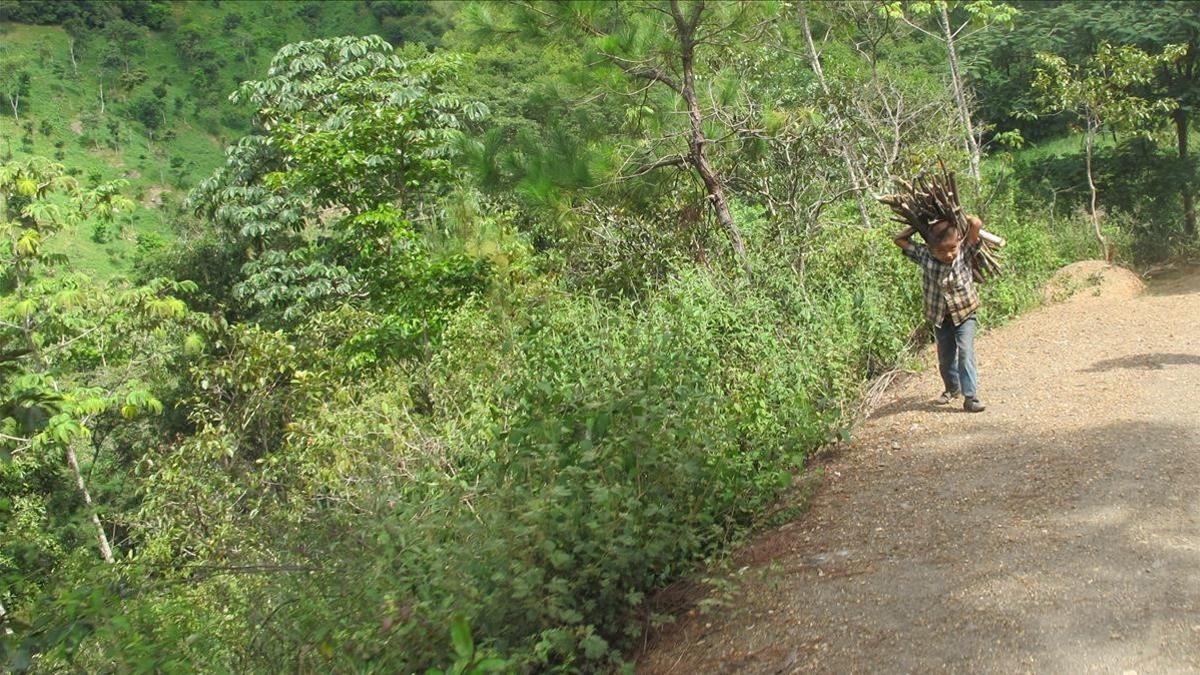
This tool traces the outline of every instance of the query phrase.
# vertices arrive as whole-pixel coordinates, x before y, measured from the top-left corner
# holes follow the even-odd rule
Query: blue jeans
[[[968,399],[976,399],[978,381],[974,350],[974,341],[976,330],[976,319],[973,314],[956,327],[949,316],[943,318],[942,325],[935,329],[940,374],[947,392],[960,392]]]

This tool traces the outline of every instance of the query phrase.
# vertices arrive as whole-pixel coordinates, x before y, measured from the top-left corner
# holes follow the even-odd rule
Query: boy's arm
[[[909,226],[896,235],[893,241],[900,248],[905,251],[908,251],[912,249],[914,245],[911,239],[912,235],[917,231],[913,227]]]
[[[967,215],[967,221],[969,226],[967,234],[966,243],[972,247],[977,246],[980,242],[980,233],[983,227],[982,220],[973,215]]]

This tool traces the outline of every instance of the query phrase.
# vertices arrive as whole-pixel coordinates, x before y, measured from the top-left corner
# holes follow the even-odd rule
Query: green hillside
[[[64,163],[85,185],[115,179],[128,180],[127,194],[138,206],[120,219],[112,232],[95,234],[89,225],[55,242],[80,270],[107,276],[129,269],[140,246],[149,247],[172,237],[187,191],[222,161],[224,146],[244,131],[251,114],[226,100],[241,80],[261,76],[278,46],[319,36],[379,34],[382,25],[365,2],[310,3],[236,0],[223,2],[172,2],[169,16],[157,31],[122,21],[123,26],[89,29],[75,40],[76,64],[71,61],[72,35],[63,27],[0,22],[0,62],[29,73],[28,94],[22,97],[16,119],[7,99],[0,120],[0,158],[7,160],[39,155]],[[136,36],[122,42],[122,29]]]

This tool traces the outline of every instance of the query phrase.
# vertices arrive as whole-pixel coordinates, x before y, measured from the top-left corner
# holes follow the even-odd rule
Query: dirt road
[[[737,555],[739,585],[723,608],[687,616],[658,634],[637,663],[641,673],[942,672],[1200,672],[1200,272],[1178,274],[1141,292],[1133,274],[1083,262],[1073,269],[1077,294],[982,336],[977,347],[986,412],[975,415],[931,404],[941,387],[934,365],[894,386],[848,448],[821,462],[827,475],[806,516],[763,535]]]

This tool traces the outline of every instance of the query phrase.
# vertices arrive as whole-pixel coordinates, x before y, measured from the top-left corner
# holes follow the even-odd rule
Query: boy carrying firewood
[[[978,380],[974,350],[976,327],[975,312],[981,304],[975,286],[971,262],[980,246],[981,219],[967,215],[965,236],[949,219],[931,222],[923,235],[928,245],[912,242],[912,235],[919,230],[909,225],[893,239],[906,256],[921,267],[925,313],[936,334],[939,368],[945,390],[935,402],[942,405],[950,403],[961,394],[964,398],[964,409],[969,412],[981,412],[986,408],[978,396]],[[957,218],[964,219],[960,211]]]

